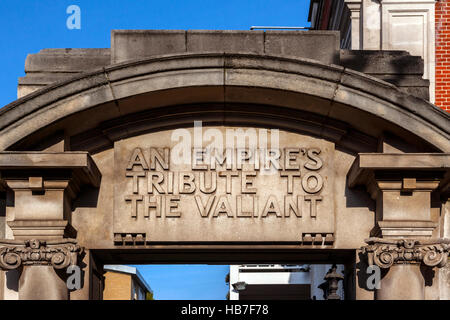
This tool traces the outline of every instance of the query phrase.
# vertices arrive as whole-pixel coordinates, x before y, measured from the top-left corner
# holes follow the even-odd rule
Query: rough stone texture
[[[27,170],[42,170],[43,176],[51,178],[51,176],[48,172],[52,170],[64,169],[73,172],[67,175],[69,179],[75,178],[79,184],[79,182],[97,187],[99,186],[101,178],[101,174],[90,156],[87,152],[2,152],[0,155],[0,170],[2,173],[2,178],[6,180],[10,178],[15,181],[25,176],[28,180]],[[43,189],[47,186],[41,177],[39,178],[33,175],[27,183],[27,187],[31,189],[39,190]],[[57,178],[62,179],[61,172]],[[11,174],[7,173],[10,169],[13,173]],[[21,173],[16,173],[20,170]]]
[[[28,54],[25,64],[25,71],[32,73],[44,72],[63,73],[65,72],[70,73],[76,73],[81,71],[79,70],[88,71],[103,65],[107,65],[110,61],[110,49],[81,49],[72,48],[68,49],[43,49],[37,54]]]
[[[18,87],[18,98],[22,97],[51,83],[62,81],[83,72],[88,72],[110,64],[111,62],[110,49],[44,49],[36,54],[28,54],[25,64],[26,76],[19,78]]]
[[[340,57],[340,64],[345,67],[376,77],[382,80],[393,84],[398,87],[403,91],[409,94],[428,100],[429,98],[429,80],[423,79],[424,67],[423,59],[419,56],[412,56],[405,51],[357,50],[342,50]]]
[[[313,59],[327,64],[332,63],[339,64],[339,33],[331,31],[319,31],[315,32],[303,31],[230,31],[196,30],[181,31],[173,30],[112,30],[111,45],[112,63],[117,63],[132,60],[146,58],[157,55],[192,52],[229,52],[252,53],[274,55],[283,55]]]
[[[15,217],[40,218],[32,215],[56,218],[73,225],[79,245],[92,250],[84,258],[86,286],[69,296],[76,298],[101,297],[101,264],[106,263],[234,262],[241,263],[271,259],[287,262],[300,260],[357,264],[359,269],[352,276],[351,296],[372,298],[364,283],[365,264],[354,256],[382,216],[379,212],[380,199],[376,204],[362,188],[353,188],[353,182],[374,182],[370,175],[375,171],[407,169],[409,175],[422,171],[433,176],[436,165],[442,171],[448,171],[448,155],[442,154],[450,151],[449,115],[423,100],[406,94],[393,85],[349,68],[295,56],[295,33],[229,32],[195,31],[182,33],[185,37],[180,41],[180,32],[165,33],[155,31],[151,41],[147,41],[148,32],[123,32],[113,43],[112,51],[118,49],[117,56],[131,60],[78,75],[33,93],[0,110],[0,150],[48,150],[44,152],[4,153],[0,155],[1,177],[14,192],[23,192],[14,205],[6,208],[7,227],[5,237],[10,239],[16,236],[11,229],[24,227]],[[133,217],[124,196],[135,195],[132,178],[126,176],[124,166],[131,147],[148,148],[151,141],[161,147],[173,142],[173,129],[192,127],[193,120],[203,120],[205,128],[253,127],[278,128],[294,143],[326,146],[322,151],[334,174],[326,174],[323,202],[334,203],[325,207],[329,221],[322,224],[329,228],[324,235],[312,222],[307,230],[283,226],[282,217],[271,216],[271,229],[259,221],[253,224],[222,215],[208,220],[196,217],[181,224],[172,216],[162,221],[158,231],[150,217]],[[389,179],[383,190],[393,190],[388,215],[404,221],[379,225],[387,232],[424,229],[427,237],[438,232],[439,215],[430,207],[430,195],[408,196],[417,189],[438,189],[438,177],[432,176],[433,182],[414,181],[409,177]],[[77,153],[50,154],[49,150],[65,151],[73,148],[93,151],[92,161],[98,169],[94,183],[68,190],[65,207],[61,206],[62,197],[51,198],[46,177],[36,176],[34,169],[54,177],[61,175],[78,181],[80,177],[72,166]],[[409,151],[442,153],[436,156],[416,155],[382,155],[372,154],[361,167],[350,169],[358,153],[376,151],[386,131],[399,138]],[[397,265],[385,278],[386,288],[393,287],[384,297],[398,297],[399,281],[408,282],[408,278],[396,275]],[[45,282],[48,274],[35,268],[37,285],[25,276],[20,278],[24,292]],[[259,184],[265,194],[282,192],[279,180],[262,179]],[[406,269],[412,276],[417,289],[409,297],[423,297],[423,286],[416,270]],[[148,196],[148,180],[140,179],[138,188]],[[81,65],[74,63],[74,69],[54,69],[59,73],[74,73]],[[421,223],[402,223],[410,217],[410,210]],[[58,280],[54,278],[54,293],[62,297]],[[32,222],[27,227],[34,232],[43,226]],[[169,54],[143,58],[150,51]],[[249,53],[240,52],[243,42],[248,42]],[[335,43],[329,42],[330,52],[339,53]],[[348,171],[356,170],[356,179],[347,179]],[[45,66],[47,62],[36,57],[35,64]],[[306,42],[312,33],[300,33]],[[183,242],[206,240],[214,242],[202,243]],[[43,68],[29,66],[33,73]],[[267,50],[281,50],[268,56]],[[84,161],[82,172],[89,166]],[[12,204],[12,191],[7,199]],[[17,289],[6,293],[14,296]],[[209,54],[203,50],[219,50]],[[64,209],[68,214],[60,219]],[[334,59],[335,55],[320,57]],[[218,240],[233,241],[224,244]],[[186,52],[190,48],[199,52]]]
[[[303,241],[304,245],[322,247],[332,245],[335,228],[334,186],[326,181],[334,181],[334,150],[333,145],[322,140],[301,136],[283,131],[278,134],[278,144],[271,147],[281,152],[279,165],[284,171],[269,172],[259,159],[265,155],[260,151],[269,147],[260,139],[249,160],[239,169],[237,152],[232,158],[232,171],[235,176],[227,179],[219,174],[224,168],[196,170],[192,173],[193,184],[188,187],[180,182],[185,180],[181,174],[192,171],[192,162],[175,162],[168,157],[168,166],[163,171],[159,166],[143,168],[139,165],[129,168],[130,159],[137,150],[141,150],[147,163],[153,162],[150,151],[166,149],[174,157],[178,141],[171,138],[171,131],[163,131],[126,139],[115,142],[114,219],[114,235],[120,235],[118,243],[155,241],[231,241],[284,242],[301,241],[299,235],[312,234],[318,237],[317,241]],[[291,182],[283,175],[296,170],[285,166],[286,148],[300,148],[307,150],[317,150],[321,165],[312,170],[308,168],[308,162],[312,162],[307,156],[299,153],[292,155],[294,166],[301,170],[303,177],[313,174],[312,181],[301,179],[298,172]],[[210,127],[208,132],[219,132],[224,138],[227,132],[239,132],[237,127]],[[151,183],[153,174],[164,176],[164,184],[156,191]],[[246,132],[238,134],[240,139],[245,133],[251,137],[252,128],[239,127]],[[147,210],[145,206],[150,202],[160,201],[156,208]],[[141,175],[136,182],[128,177],[137,171]],[[308,181],[313,185],[315,180],[320,188],[305,188]],[[228,146],[236,144],[228,137],[222,142]],[[220,201],[225,201],[228,209],[220,210]],[[214,188],[208,188],[210,179],[215,179]],[[172,175],[174,183],[168,183],[168,173]],[[291,200],[296,213],[287,206]],[[249,181],[250,186],[247,191],[244,181]],[[267,211],[272,202],[275,208]],[[201,183],[201,174],[207,182]],[[255,160],[258,166],[248,163]],[[144,200],[132,202],[131,198]],[[268,133],[268,140],[275,139]],[[278,185],[277,190],[270,187],[274,185]],[[189,130],[192,137],[195,131]],[[262,155],[255,158],[257,152]],[[211,200],[211,207],[206,205]],[[175,207],[167,209],[170,204]],[[328,234],[330,239],[324,240]],[[138,241],[138,234],[142,239]]]
[[[56,273],[55,269],[51,266],[24,266],[19,282],[19,300],[67,300],[69,296],[69,292],[64,279]]]
[[[240,31],[190,30],[186,32],[186,52],[243,52],[263,54],[265,48],[264,35],[264,31]]]
[[[385,153],[369,154],[360,153],[348,173],[348,183],[351,188],[360,185],[365,185],[372,198],[377,201],[376,218],[378,231],[373,229],[372,233],[379,233],[384,237],[401,237],[405,238],[414,237],[440,237],[437,227],[440,220],[431,215],[430,205],[432,192],[438,189],[441,194],[445,194],[450,177],[450,154],[409,154],[395,153],[389,154]],[[410,172],[414,170],[414,175]]]
[[[429,96],[429,81],[422,79],[424,69],[423,58],[409,55],[406,51],[383,51],[339,50],[339,33],[331,31],[247,31],[179,30],[113,30],[111,37],[111,49],[43,49],[39,53],[28,55],[25,65],[26,76],[19,78],[18,97],[22,97],[44,87],[49,84],[65,80],[78,74],[91,71],[112,64],[166,54],[211,52],[246,53],[288,56],[306,58],[316,60],[326,64],[335,64],[374,76],[397,86],[407,93],[428,100]]]
[[[76,195],[82,185],[90,185],[96,187],[100,184],[101,174],[90,156],[84,152],[52,153],[27,153],[8,152],[0,154],[0,172],[9,189],[14,192],[15,205],[13,210],[14,220],[7,223],[14,234],[14,238],[27,240],[36,238],[41,239],[57,239],[65,236],[72,236],[73,231],[70,225],[71,207],[71,201]]]
[[[295,31],[291,32],[273,31],[266,31],[265,38],[265,53],[271,55],[285,55],[313,59],[329,64],[339,64],[339,32],[329,32],[319,31],[313,32]]]
[[[113,30],[111,33],[111,64],[157,55],[179,53],[186,52],[186,31],[180,30]]]
[[[378,300],[424,300],[425,296],[424,285],[424,279],[420,270],[420,265],[410,265],[406,264],[404,265],[395,265],[390,268],[385,276],[381,280],[380,289],[376,290],[375,297]]]
[[[17,101],[0,110],[0,149],[8,148],[46,126],[47,136],[52,129],[48,124],[78,113],[82,117],[80,111],[97,110],[97,114],[74,121],[68,121],[64,128],[68,135],[85,131],[90,127],[94,128],[101,122],[136,112],[169,105],[204,102],[270,104],[276,101],[277,106],[306,111],[330,118],[324,122],[339,120],[351,125],[355,129],[375,137],[382,135],[383,131],[389,131],[414,144],[420,139],[437,149],[449,150],[448,117],[446,113],[422,100],[405,94],[392,85],[364,74],[340,67],[321,64],[312,60],[240,54],[216,54],[190,54],[155,58],[113,66],[52,86]],[[142,99],[139,103],[131,103],[127,100],[140,94]],[[364,121],[372,121],[372,126],[364,125]],[[18,124],[10,125],[18,119],[22,119]],[[153,95],[146,100],[143,95]],[[229,88],[225,91],[221,88],[225,85]],[[178,94],[169,94],[174,89]],[[102,105],[103,109],[96,107]]]

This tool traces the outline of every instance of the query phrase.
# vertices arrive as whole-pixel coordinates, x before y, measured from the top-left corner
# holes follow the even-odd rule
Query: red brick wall
[[[436,95],[435,104],[450,113],[450,25],[450,0],[440,0],[436,2],[436,17],[435,15],[436,23],[436,89],[435,91]]]

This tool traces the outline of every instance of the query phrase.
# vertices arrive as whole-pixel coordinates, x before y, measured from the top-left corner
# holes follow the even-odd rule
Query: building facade
[[[448,31],[450,6],[449,0],[384,0],[380,1],[362,0],[311,0],[309,19],[314,30],[339,30],[341,35],[341,48],[355,50],[373,50],[377,51],[404,50],[414,56],[419,56],[424,59],[424,71],[423,78],[429,81],[429,100],[444,110],[449,111],[450,91],[449,92],[448,70],[450,66],[448,49],[449,45]],[[399,80],[406,84],[409,78]]]
[[[230,300],[327,300],[330,294],[328,289],[329,284],[324,277],[331,272],[332,265],[260,265],[230,265],[229,281],[230,288],[228,296]],[[338,281],[338,287],[335,292],[341,301],[345,299],[342,281]],[[336,272],[344,274],[344,265],[337,265]]]
[[[435,104],[450,113],[450,88],[448,75],[450,70],[450,29],[449,25],[450,3],[448,0],[444,1],[436,1],[435,21],[436,27],[435,36],[436,34],[436,60],[435,58],[436,69]]]
[[[26,76],[19,80],[19,99],[0,110],[0,194],[1,218],[0,263],[0,296],[5,299],[102,299],[105,264],[185,263],[303,265],[342,265],[340,280],[345,299],[449,299],[450,201],[450,115],[429,102],[429,82],[423,79],[423,58],[403,52],[342,51],[339,31],[202,31],[114,30],[111,37],[111,49],[46,49],[26,57]],[[69,282],[80,268],[82,287],[69,289]],[[375,269],[380,271],[376,288],[368,280]],[[391,65],[404,66],[394,73]],[[340,276],[330,271],[335,283]]]
[[[135,267],[120,265],[104,265],[103,270],[105,271],[104,278],[104,283],[103,300],[153,300],[153,291],[139,272]]]

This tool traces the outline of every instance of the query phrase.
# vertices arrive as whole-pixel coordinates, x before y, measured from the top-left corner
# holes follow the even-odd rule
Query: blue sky
[[[229,266],[219,265],[134,265],[140,272],[154,292],[154,296],[156,300],[225,300],[228,290],[228,286],[225,282],[225,278],[229,271]]]
[[[0,61],[1,65],[0,80],[0,108],[16,99],[18,77],[24,76],[24,64],[27,54],[39,52],[42,48],[110,48],[110,30],[115,29],[205,29],[248,30],[253,25],[276,26],[309,26],[307,20],[309,0],[266,0],[262,1],[252,0],[169,0],[163,1],[147,0],[0,0]],[[157,299],[225,299],[227,288],[224,281],[228,266],[212,266],[196,265],[188,266],[178,265],[176,266],[138,266],[140,271],[154,290]],[[69,16],[66,12],[68,5],[78,5],[81,10],[81,30],[69,30],[66,26],[66,21]]]

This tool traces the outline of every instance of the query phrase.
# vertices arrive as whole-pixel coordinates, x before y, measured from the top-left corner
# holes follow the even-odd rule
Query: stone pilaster
[[[449,172],[450,154],[426,154],[412,153],[408,154],[396,153],[374,153],[370,154],[359,154],[347,176],[349,187],[364,185],[371,196],[376,202],[376,225],[371,235],[383,238],[395,238],[399,239],[408,238],[414,239],[439,237],[437,228],[438,222],[432,219],[431,210],[432,193],[444,195],[449,178]]]
[[[361,18],[362,0],[344,0],[347,6],[351,13],[351,50],[358,50],[362,49],[361,47],[362,43],[361,38]]]
[[[18,286],[18,299],[69,299],[69,290],[66,284],[67,275],[66,271],[68,267],[77,264],[78,257],[83,251],[76,241],[76,231],[71,225],[72,203],[83,186],[88,185],[98,187],[100,183],[101,175],[92,158],[85,152],[4,152],[0,153],[0,183],[10,194],[10,202],[15,204],[8,213],[9,240],[0,240],[0,269],[5,270],[17,270],[19,275]]]
[[[18,269],[21,274],[19,282],[19,298],[22,300],[61,300],[68,299],[69,294],[69,290],[66,284],[66,269],[70,266],[77,265],[79,256],[84,250],[72,239],[64,239],[51,241],[29,240],[24,241],[12,240],[4,240],[0,241],[0,268],[3,270],[9,270]],[[41,290],[44,283],[47,290]]]
[[[362,184],[367,190],[376,203],[375,226],[371,233],[373,237],[366,240],[368,245],[362,248],[362,252],[366,255],[369,265],[376,265],[381,269],[380,276],[380,282],[375,292],[375,299],[390,300],[425,299],[425,279],[431,275],[433,286],[438,286],[438,275],[429,268],[440,268],[446,266],[450,248],[450,240],[444,239],[439,227],[440,222],[432,212],[432,198],[446,198],[449,179],[450,154],[390,153],[375,153],[373,154],[359,154],[347,176],[350,188]]]
[[[415,240],[411,239],[392,239],[370,238],[365,241],[369,245],[362,248],[362,252],[366,255],[370,266],[375,265],[385,270],[385,275],[381,278],[381,282],[376,292],[375,296],[377,300],[423,300],[425,296],[424,288],[425,284],[423,273],[424,268],[443,267],[447,264],[450,247],[450,239],[444,239]]]

